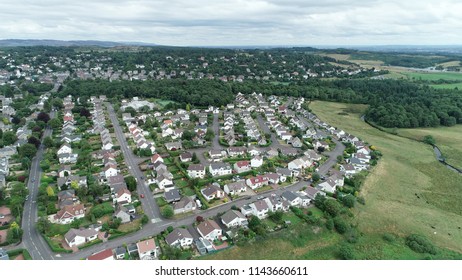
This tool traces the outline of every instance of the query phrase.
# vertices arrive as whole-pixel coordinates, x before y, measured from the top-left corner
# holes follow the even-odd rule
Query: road
[[[142,205],[144,213],[149,217],[152,223],[155,223],[161,221],[161,216],[159,207],[157,205],[150,189],[145,183],[144,179],[144,175],[139,168],[138,163],[138,157],[135,156],[132,151],[129,147],[122,129],[115,113],[113,107],[110,103],[105,103],[111,121],[113,125],[115,134],[120,146],[124,156],[124,159],[129,168],[129,170],[132,175],[137,181],[137,191],[139,195],[144,195],[144,198],[140,200],[142,200]]]
[[[53,253],[46,242],[36,229],[36,224],[38,217],[38,212],[36,200],[37,200],[41,174],[40,163],[43,157],[44,149],[42,145],[38,149],[36,156],[33,159],[31,164],[29,180],[27,186],[29,190],[29,199],[25,202],[21,228],[23,229],[22,246],[28,250],[34,260],[45,260],[54,259]],[[44,138],[51,135],[53,131],[49,128],[46,128],[42,137],[42,143]],[[51,111],[50,118],[54,118],[55,114]]]

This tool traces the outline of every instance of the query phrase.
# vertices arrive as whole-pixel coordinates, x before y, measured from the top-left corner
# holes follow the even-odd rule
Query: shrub
[[[347,222],[345,221],[340,217],[335,217],[333,221],[334,222],[334,226],[337,232],[341,234],[344,234],[349,228],[349,226]]]
[[[405,241],[406,245],[414,251],[420,253],[428,253],[433,255],[437,254],[437,250],[435,246],[428,239],[423,236],[415,234],[411,234],[413,235],[408,236]]]

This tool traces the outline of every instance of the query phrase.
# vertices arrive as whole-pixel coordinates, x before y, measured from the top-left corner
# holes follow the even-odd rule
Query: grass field
[[[399,129],[397,134],[417,140],[421,140],[424,136],[428,135],[432,135],[435,139],[436,143],[442,152],[447,162],[457,167],[462,168],[462,125],[458,125],[453,127],[423,128],[411,129]]]
[[[366,201],[366,205],[359,205],[356,209],[356,221],[360,230],[369,235],[380,235],[384,233],[392,233],[402,237],[412,233],[417,233],[427,237],[440,247],[462,252],[462,218],[462,190],[461,185],[462,177],[437,162],[430,146],[397,136],[391,135],[373,128],[360,120],[359,105],[323,102],[315,101],[310,106],[313,110],[322,120],[353,134],[376,146],[385,155],[367,178],[361,191]],[[342,111],[349,115],[339,115]]]
[[[430,85],[433,87],[439,89],[452,89],[459,88],[457,89],[462,90],[462,82],[460,83],[443,84],[436,84]]]
[[[440,80],[462,81],[462,73],[457,73],[447,72],[440,73],[436,72],[436,73],[415,72],[406,72],[405,75],[407,75],[410,79],[434,81],[442,79]]]

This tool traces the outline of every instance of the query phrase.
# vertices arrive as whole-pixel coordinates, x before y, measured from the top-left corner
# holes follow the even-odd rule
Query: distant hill
[[[29,46],[82,46],[91,46],[106,47],[129,46],[155,46],[157,45],[152,43],[134,42],[117,42],[107,41],[85,40],[74,40],[70,41],[54,40],[42,39],[44,40],[32,39],[4,39],[0,41],[0,47],[6,47]]]

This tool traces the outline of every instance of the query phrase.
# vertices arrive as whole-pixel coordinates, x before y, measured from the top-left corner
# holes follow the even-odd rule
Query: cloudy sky
[[[317,0],[141,0],[134,1],[125,0],[0,0],[0,39],[47,39],[70,40],[105,40],[125,42],[147,42],[168,45],[196,46],[243,45],[360,45],[433,44],[462,44],[462,1],[458,0]]]

